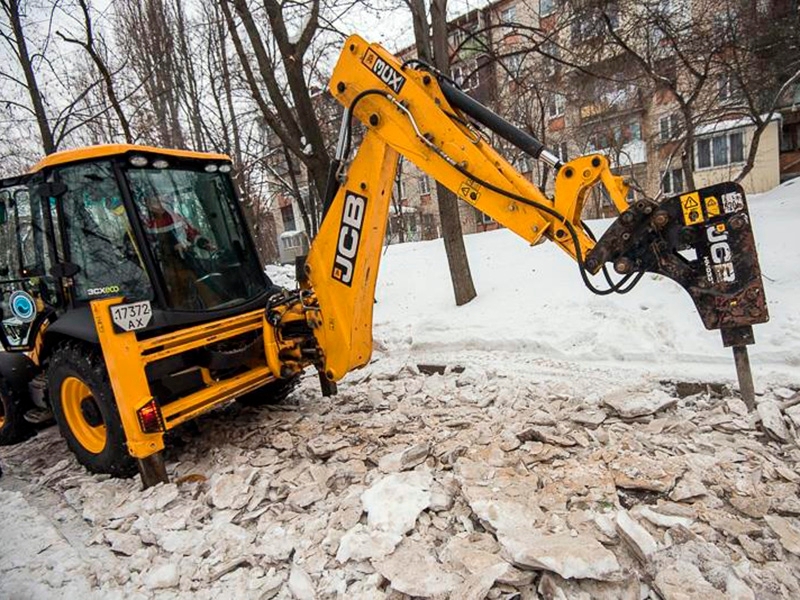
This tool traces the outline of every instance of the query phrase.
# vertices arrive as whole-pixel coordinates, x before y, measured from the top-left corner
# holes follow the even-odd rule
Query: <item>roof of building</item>
[[[700,125],[695,130],[695,135],[704,135],[723,132],[735,129],[750,127],[757,126],[752,117],[741,117],[713,122]],[[770,121],[778,121],[782,118],[780,113],[776,112],[771,116]],[[765,121],[770,114],[764,114],[760,118]]]
[[[224,154],[200,152],[127,144],[108,144],[82,147],[77,149],[61,151],[47,156],[31,168],[30,173],[35,173],[45,168],[80,161],[115,156],[136,152],[148,153],[189,159],[212,160],[221,160],[230,161],[230,157]]]

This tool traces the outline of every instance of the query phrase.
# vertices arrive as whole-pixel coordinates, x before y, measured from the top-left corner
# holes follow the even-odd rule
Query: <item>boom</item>
[[[303,267],[300,290],[295,296],[275,299],[269,310],[276,333],[274,343],[267,343],[273,373],[283,368],[287,375],[301,368],[302,356],[311,357],[319,370],[324,389],[331,393],[344,374],[367,363],[372,351],[372,305],[398,158],[400,154],[468,203],[534,245],[544,237],[552,241],[576,261],[581,276],[588,289],[599,294],[628,292],[647,271],[671,277],[690,293],[707,329],[721,328],[725,345],[742,347],[753,342],[751,325],[769,319],[744,194],[738,184],[722,184],[656,203],[647,199],[627,204],[628,184],[612,172],[606,157],[598,153],[562,163],[539,142],[461,92],[452,82],[418,60],[402,64],[383,48],[354,35],[347,40],[330,82],[331,93],[346,107],[330,179],[323,222]],[[554,193],[552,199],[522,175],[492,147],[480,126],[486,127],[556,170]],[[621,215],[598,242],[580,220],[587,194],[596,186],[603,187]],[[366,126],[356,157],[350,160],[354,116]],[[599,289],[589,276],[604,271],[607,287]],[[605,268],[608,262],[624,277],[614,283]]]

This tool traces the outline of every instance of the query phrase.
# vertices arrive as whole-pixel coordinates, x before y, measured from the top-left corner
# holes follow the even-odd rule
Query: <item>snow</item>
[[[655,587],[665,596],[678,589],[688,563],[694,583],[713,596],[738,590],[760,597],[790,597],[797,588],[799,516],[797,433],[793,417],[800,387],[800,263],[792,243],[800,226],[800,181],[749,198],[772,320],[755,328],[757,345],[749,347],[760,409],[752,415],[725,385],[680,396],[671,382],[721,383],[735,388],[733,360],[717,333],[705,331],[687,294],[668,279],[648,277],[628,296],[596,297],[583,287],[574,263],[551,243],[529,247],[505,229],[466,237],[478,298],[455,308],[441,240],[403,244],[386,248],[376,296],[374,361],[341,382],[339,396],[322,398],[315,374],[309,373],[284,406],[258,409],[231,404],[174,433],[165,455],[171,483],[142,492],[138,479],[122,480],[89,474],[77,464],[54,426],[18,446],[0,448],[0,598],[288,598],[400,598],[398,590],[419,595],[491,587],[553,591],[552,596],[613,598]],[[268,275],[282,285],[291,285],[293,267],[267,266]],[[623,529],[637,543],[619,543],[618,513],[628,509]],[[444,374],[423,375],[417,364],[447,365]],[[597,583],[618,571],[625,580]]]
[[[538,357],[597,363],[647,364],[649,369],[671,372],[712,372],[732,376],[731,350],[723,348],[718,331],[705,330],[688,294],[672,280],[648,274],[629,295],[595,296],[584,287],[574,262],[552,243],[531,248],[507,229],[466,236],[466,245],[478,297],[462,307],[455,307],[442,239],[389,246],[380,272],[375,309],[375,337],[394,352],[461,352],[469,350],[520,353]],[[757,375],[770,368],[787,374],[800,367],[800,315],[796,309],[800,291],[800,261],[796,260],[797,252],[789,242],[800,228],[800,181],[790,181],[768,193],[748,197],[771,316],[769,323],[755,327],[756,344],[748,349]],[[590,226],[598,233],[602,228],[595,223]]]
[[[755,125],[752,117],[742,117],[737,119],[728,119],[711,123],[700,125],[696,128],[696,135],[703,135],[722,132],[745,127],[751,127]],[[772,121],[779,121],[783,118],[780,113],[774,113],[770,119]],[[768,114],[763,114],[759,117],[763,120],[767,120]]]

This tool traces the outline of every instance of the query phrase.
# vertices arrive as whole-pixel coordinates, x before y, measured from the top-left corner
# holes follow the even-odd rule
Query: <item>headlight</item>
[[[213,173],[217,172],[218,168],[219,167],[215,164],[207,164],[204,169],[206,173]]]
[[[130,156],[129,161],[132,166],[139,167],[145,167],[148,163],[148,159],[145,157],[140,155]]]
[[[229,164],[224,164],[219,166],[219,171],[222,173],[230,173],[233,167]]]
[[[169,165],[167,161],[162,159],[158,159],[153,162],[153,167],[157,169],[164,169],[168,167]]]

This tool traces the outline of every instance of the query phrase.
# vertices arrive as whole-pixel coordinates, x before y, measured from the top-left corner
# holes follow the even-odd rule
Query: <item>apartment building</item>
[[[543,141],[548,148],[563,159],[594,152],[607,154],[615,170],[633,183],[630,199],[642,194],[653,197],[674,195],[688,189],[681,150],[685,128],[678,101],[668,90],[631,73],[631,58],[608,40],[606,17],[613,27],[625,27],[627,5],[610,2],[593,3],[552,0],[500,0],[449,22],[453,77],[471,95]],[[692,159],[695,188],[738,177],[745,163],[756,128],[751,119],[736,115],[741,99],[734,80],[710,70],[701,90],[707,110],[696,116]],[[800,86],[791,91],[761,132],[752,170],[741,182],[748,194],[770,190],[781,181],[781,166],[800,170],[800,138],[798,134]],[[435,211],[435,194],[428,194],[433,185],[411,164],[402,172],[402,203],[412,211]],[[546,191],[552,192],[553,173],[499,140],[495,141],[517,168]],[[668,18],[672,11],[684,10],[685,18],[708,8],[709,2],[662,0],[658,4]],[[461,213],[465,234],[494,227],[469,206]],[[612,215],[615,211],[609,199],[597,194],[587,202],[586,216]],[[762,17],[785,19],[786,3],[766,3],[773,12]],[[664,60],[670,60],[667,47],[656,28],[647,42],[663,47]]]

